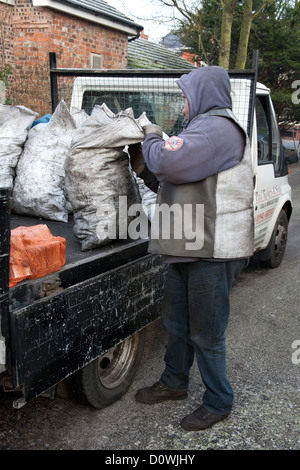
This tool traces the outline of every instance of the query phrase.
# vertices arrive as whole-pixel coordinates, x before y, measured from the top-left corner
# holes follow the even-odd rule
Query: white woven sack
[[[31,110],[23,106],[13,106],[0,104],[0,188],[7,188],[12,189],[15,175],[15,169],[16,167],[25,142],[27,138],[29,130],[38,114]]]
[[[139,143],[145,138],[141,126],[149,122],[144,113],[139,119],[135,119],[131,108],[121,112],[115,115],[104,103],[101,106],[95,106],[91,115],[75,132],[70,151],[65,164],[66,180],[66,194],[73,207],[74,215],[74,232],[80,242],[83,251],[106,244],[120,237],[119,229],[122,225],[122,238],[124,238],[124,228],[128,221],[126,206],[120,207],[120,197],[127,201],[127,207],[141,201],[136,183],[129,169],[128,155],[123,149],[128,145]]]
[[[13,205],[15,213],[34,216],[56,221],[67,222],[68,218],[68,209],[64,191],[64,179],[65,175],[64,166],[65,160],[70,147],[73,134],[76,128],[76,124],[67,107],[64,101],[61,100],[49,122],[45,124],[38,124],[30,130],[27,141],[25,145],[17,167],[13,195]]]

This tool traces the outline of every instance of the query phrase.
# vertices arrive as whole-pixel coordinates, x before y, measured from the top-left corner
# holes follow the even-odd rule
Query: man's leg
[[[189,327],[187,301],[187,289],[184,263],[177,263],[168,265],[168,273],[162,308],[162,321],[168,332],[168,341],[165,356],[165,369],[159,381],[150,387],[146,387],[138,391],[136,395],[137,400],[147,404],[157,403],[166,400],[174,400],[186,398],[187,396],[189,370],[192,364],[194,356],[193,347],[189,339]]]
[[[162,319],[163,325],[168,329],[168,341],[165,356],[165,369],[160,379],[164,384],[173,389],[187,389],[189,380],[189,371],[194,359],[194,350],[190,338],[190,331],[188,305],[188,267],[191,263],[174,263],[169,266],[168,277],[164,297],[162,309]]]
[[[192,428],[205,417],[206,421],[214,423],[228,416],[232,408],[233,392],[227,378],[226,363],[226,330],[228,323],[230,310],[229,297],[231,289],[239,273],[245,264],[244,259],[239,261],[211,262],[200,261],[190,266],[189,277],[189,288],[188,292],[191,336],[199,369],[205,388],[203,399],[203,407],[182,420],[182,427],[189,430],[189,421],[192,421]]]

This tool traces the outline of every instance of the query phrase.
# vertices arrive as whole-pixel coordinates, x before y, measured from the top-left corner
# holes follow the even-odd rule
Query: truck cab
[[[288,170],[284,154],[284,150],[278,127],[269,89],[258,82],[256,90],[252,144],[254,179],[255,177],[254,198],[255,236],[255,247],[256,257],[265,265],[272,268],[279,266],[283,258],[287,240],[288,224],[292,211],[291,187],[288,182]]]

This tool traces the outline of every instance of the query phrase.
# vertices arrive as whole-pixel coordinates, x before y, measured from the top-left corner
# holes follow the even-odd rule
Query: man
[[[229,294],[238,275],[253,252],[253,179],[249,140],[231,112],[230,80],[227,71],[220,67],[211,66],[197,69],[181,77],[177,82],[184,99],[183,113],[186,120],[186,126],[180,134],[164,141],[160,127],[153,125],[144,127],[145,137],[142,148],[143,160],[134,147],[129,149],[132,167],[151,189],[158,190],[157,203],[159,208],[163,204],[182,209],[183,219],[185,207],[194,207],[189,234],[202,231],[201,243],[192,245],[184,227],[179,238],[175,228],[170,227],[170,236],[164,238],[158,217],[152,222],[159,225],[155,231],[158,235],[149,241],[149,252],[163,255],[168,267],[168,272],[162,308],[162,320],[168,331],[168,342],[165,357],[165,368],[158,382],[137,392],[136,399],[140,402],[152,404],[168,400],[179,400],[187,397],[189,371],[195,355],[205,389],[203,404],[192,413],[183,418],[181,425],[184,430],[202,430],[228,417],[232,408],[233,392],[227,377],[225,333],[229,317]],[[205,209],[196,221],[197,209],[199,205]]]

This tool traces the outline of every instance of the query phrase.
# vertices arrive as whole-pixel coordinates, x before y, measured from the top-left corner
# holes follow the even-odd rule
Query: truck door
[[[272,103],[269,93],[257,94],[255,108],[256,120],[257,142],[257,154],[254,163],[255,185],[254,199],[255,235],[255,250],[258,251],[267,247],[271,238],[283,205],[285,184],[288,186],[286,175],[287,173],[284,163],[284,157],[283,148]]]

